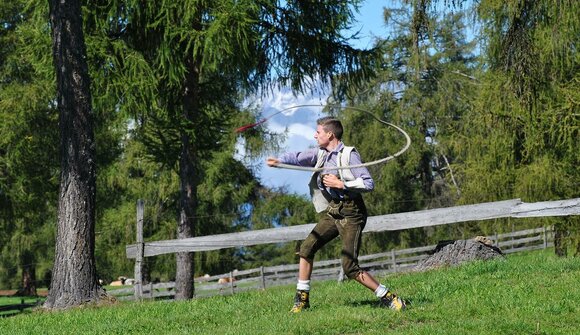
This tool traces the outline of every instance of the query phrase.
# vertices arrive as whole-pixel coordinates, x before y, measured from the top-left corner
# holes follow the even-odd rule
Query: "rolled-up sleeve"
[[[362,192],[371,192],[374,188],[374,181],[366,167],[359,167],[350,169],[355,179],[351,181],[344,181],[345,187],[348,191]],[[352,165],[358,165],[363,164],[359,153],[355,149],[351,152],[349,164]]]

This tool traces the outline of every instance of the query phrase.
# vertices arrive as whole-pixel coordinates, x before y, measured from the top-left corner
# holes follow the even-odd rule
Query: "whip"
[[[411,141],[410,136],[401,128],[389,122],[380,119],[367,110],[355,107],[334,105],[326,105],[333,108],[339,108],[344,110],[348,109],[366,113],[370,115],[379,122],[387,126],[395,129],[405,137],[406,143],[399,151],[392,155],[373,161],[361,164],[336,167],[332,169],[350,169],[362,167],[366,167],[383,163],[393,159],[403,154],[410,147]],[[264,123],[274,116],[288,110],[306,107],[326,107],[322,105],[308,104],[301,105],[297,105],[285,108],[255,123],[253,123],[239,127],[235,131],[239,133],[257,126]],[[315,172],[326,170],[323,167],[319,168],[298,166],[279,163],[272,167],[279,168]]]

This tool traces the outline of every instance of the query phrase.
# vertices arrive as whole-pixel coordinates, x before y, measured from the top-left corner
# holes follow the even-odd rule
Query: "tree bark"
[[[22,271],[22,283],[21,288],[13,295],[18,296],[37,296],[36,282],[35,259],[34,254],[29,251],[24,251],[20,258],[20,260]]]
[[[181,143],[182,145],[179,169],[180,177],[180,219],[178,224],[177,235],[178,239],[193,237],[195,236],[195,209],[197,205],[197,187],[199,183],[197,162],[198,160],[196,147],[192,140],[191,134],[187,128],[181,130]],[[199,67],[191,55],[186,62],[188,73],[185,79],[183,98],[183,117],[187,124],[193,124],[195,121],[194,117],[199,113]],[[194,292],[194,255],[192,252],[176,253],[176,289],[175,300],[192,299]]]
[[[44,308],[60,309],[97,301],[105,294],[97,281],[94,253],[95,241],[95,207],[96,185],[95,147],[93,129],[93,120],[88,69],[86,58],[86,50],[82,29],[81,6],[80,1],[70,0],[50,0],[50,21],[52,29],[52,50],[57,82],[57,99],[59,114],[61,167],[55,259],[49,293]]]

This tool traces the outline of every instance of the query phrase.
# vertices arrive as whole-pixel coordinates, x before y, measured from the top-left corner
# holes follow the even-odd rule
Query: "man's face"
[[[323,127],[322,125],[318,125],[314,137],[317,141],[318,145],[322,148],[326,148],[329,144],[332,136],[332,132],[326,132]]]

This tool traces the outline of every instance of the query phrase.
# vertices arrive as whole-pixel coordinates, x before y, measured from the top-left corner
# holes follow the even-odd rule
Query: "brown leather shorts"
[[[344,272],[347,277],[352,279],[357,277],[361,270],[358,263],[358,254],[362,237],[362,232],[366,224],[368,214],[362,198],[357,198],[352,200],[332,200],[327,209],[321,213],[317,224],[301,245],[298,255],[310,261],[314,259],[316,252],[329,242],[338,236],[341,236],[342,244],[341,261]]]

